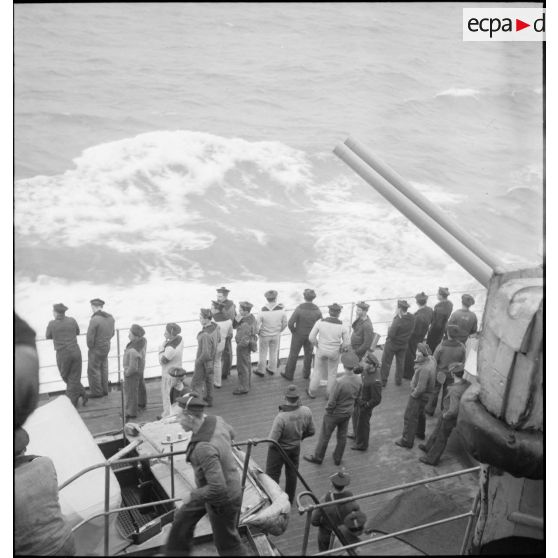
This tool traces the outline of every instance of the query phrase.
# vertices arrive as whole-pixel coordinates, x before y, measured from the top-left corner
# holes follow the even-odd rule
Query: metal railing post
[[[248,469],[250,457],[251,457],[252,445],[252,441],[248,440],[248,444],[247,451],[246,451],[244,464],[242,477],[241,486],[243,492],[245,488]]]
[[[306,556],[307,552],[308,543],[311,524],[311,519],[312,515],[311,512],[307,512],[306,520],[304,532],[303,541],[301,553],[302,556]]]
[[[480,497],[480,492],[477,492],[471,510],[471,515],[469,518],[466,529],[461,548],[460,555],[465,555],[466,550],[474,522],[477,516],[478,512]]]
[[[171,441],[170,446],[170,450],[171,454],[170,458],[171,472],[171,498],[175,498],[175,487],[174,466],[174,456],[172,455],[173,449],[173,444]]]
[[[124,430],[125,426],[125,416],[124,393],[124,387],[122,383],[121,374],[121,365],[120,342],[120,330],[118,329],[116,330],[117,338],[117,357],[118,365],[117,363],[118,375],[118,382],[121,393],[121,404],[122,426],[122,434],[124,440],[125,438],[125,434]]]
[[[104,508],[105,513],[104,516],[104,556],[109,556],[109,509],[110,501],[109,503],[110,495],[110,463],[106,460],[105,467],[105,504]]]

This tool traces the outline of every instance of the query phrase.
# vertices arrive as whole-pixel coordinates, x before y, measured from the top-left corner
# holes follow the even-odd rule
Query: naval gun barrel
[[[434,219],[428,215],[376,171],[372,168],[344,144],[336,145],[333,152],[404,215],[460,265],[484,286],[488,288],[489,282],[493,274],[493,269],[459,241]]]
[[[431,202],[388,165],[381,161],[356,139],[350,137],[343,143],[399,191],[413,202],[426,213],[495,271],[501,270],[502,264],[495,256],[488,251],[484,245],[464,230],[435,205]]]

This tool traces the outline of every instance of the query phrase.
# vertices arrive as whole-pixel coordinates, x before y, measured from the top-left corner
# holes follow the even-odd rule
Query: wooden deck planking
[[[393,443],[401,435],[402,419],[409,392],[409,382],[404,380],[402,386],[394,386],[392,372],[388,385],[383,391],[383,402],[374,410],[372,418],[370,447],[367,452],[357,452],[350,449],[353,440],[348,440],[342,464],[352,476],[350,488],[354,494],[368,492],[462,469],[473,465],[462,449],[457,438],[453,436],[438,467],[427,466],[417,460],[422,453],[417,446],[410,450],[400,448]],[[231,377],[223,382],[223,388],[215,390],[213,406],[209,412],[221,416],[235,428],[237,441],[267,437],[279,404],[283,402],[284,390],[289,383],[277,374],[263,378],[253,375],[250,394],[235,397],[232,393],[237,384],[235,369]],[[91,399],[86,407],[79,407],[78,411],[93,434],[121,428],[120,408],[121,392],[115,386],[107,398]],[[328,477],[338,470],[331,457],[335,442],[335,435],[330,442],[324,461],[321,466],[305,462],[301,456],[300,471],[313,491],[320,499],[330,488]],[[281,536],[271,538],[284,555],[300,555],[304,530],[304,519],[293,506],[287,531]],[[312,409],[317,432],[315,436],[304,441],[301,455],[312,453],[317,440],[326,402],[323,389],[315,400],[309,399],[305,393],[306,382],[297,368],[294,382],[303,394],[303,403]],[[473,474],[438,482],[434,486],[445,488],[457,504],[470,505],[477,489],[477,482]],[[394,538],[365,547],[361,553],[369,555],[421,555],[417,550]],[[159,380],[149,380],[147,384],[148,406],[136,421],[144,422],[156,419],[162,408]],[[370,518],[398,492],[358,501],[362,511]],[[263,444],[253,448],[252,457],[265,470],[267,447]],[[311,528],[308,553],[317,552],[316,529]],[[437,418],[427,418],[427,434],[432,430]],[[48,401],[48,396],[42,396],[41,403]],[[299,483],[297,492],[305,488]]]

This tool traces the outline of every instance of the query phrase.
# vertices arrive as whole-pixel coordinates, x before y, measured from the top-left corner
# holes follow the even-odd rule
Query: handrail
[[[314,510],[347,503],[358,500],[409,488],[480,471],[481,467],[478,466],[441,475],[373,491],[336,500],[303,506],[301,502],[301,498],[309,494],[305,492],[297,494],[297,502],[298,510],[301,515],[306,513],[309,517]],[[338,553],[343,550],[351,550],[358,547],[409,532],[459,519],[466,517],[470,517],[466,530],[462,546],[462,552],[464,551],[466,540],[469,536],[474,515],[475,516],[478,506],[478,493],[475,498],[470,512],[458,516],[454,516],[428,524],[422,526],[418,526],[398,532],[356,543],[331,550],[321,552],[315,555],[329,555]],[[307,548],[309,533],[309,528],[305,529],[302,547],[302,554],[304,556]]]

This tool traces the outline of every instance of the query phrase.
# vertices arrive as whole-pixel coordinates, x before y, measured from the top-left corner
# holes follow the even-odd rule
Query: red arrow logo
[[[516,18],[516,32],[524,29],[531,26],[527,23],[521,20]]]

